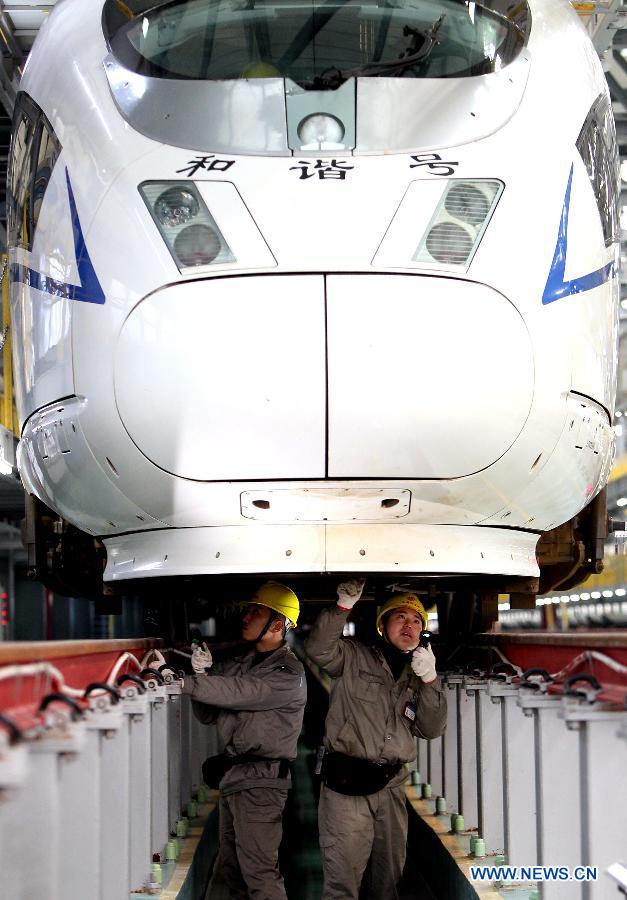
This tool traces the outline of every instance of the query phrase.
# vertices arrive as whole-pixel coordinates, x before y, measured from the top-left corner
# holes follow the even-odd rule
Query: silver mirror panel
[[[161,143],[199,151],[208,150],[237,154],[291,156],[287,143],[284,82],[282,78],[218,81],[204,81],[150,78],[134,73],[120,65],[110,54],[103,63],[114,101],[123,118],[138,132]]]

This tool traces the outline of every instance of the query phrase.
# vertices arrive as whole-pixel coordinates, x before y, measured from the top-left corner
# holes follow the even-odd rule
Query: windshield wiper
[[[352,77],[385,75],[394,76],[406,70],[422,64],[427,60],[436,45],[440,43],[435,37],[446,16],[443,12],[436,21],[425,31],[406,25],[403,30],[404,36],[411,37],[410,45],[397,59],[373,62],[351,69],[341,69],[333,67],[316,76],[310,84],[304,85],[307,89],[319,90],[335,89]]]

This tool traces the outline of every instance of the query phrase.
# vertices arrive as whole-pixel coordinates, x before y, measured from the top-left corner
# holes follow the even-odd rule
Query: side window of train
[[[11,248],[22,244],[25,230],[26,197],[31,175],[31,163],[33,143],[37,121],[36,113],[24,99],[22,94],[16,104],[13,121],[8,183],[7,210],[8,243]]]
[[[13,132],[9,165],[7,208],[8,243],[10,247],[21,247],[30,251],[44,195],[55,163],[62,148],[43,112],[26,94],[20,94],[17,101],[13,121]]]
[[[33,235],[37,224],[44,196],[55,164],[61,149],[60,145],[49,124],[42,114],[39,122],[38,133],[35,138],[34,147],[36,151],[33,156],[34,165],[31,207],[32,229]]]
[[[620,179],[616,135],[613,117],[606,97],[602,94],[594,103],[585,121],[577,141],[577,147],[585,165],[593,188],[601,219],[606,247],[620,238],[619,221]]]

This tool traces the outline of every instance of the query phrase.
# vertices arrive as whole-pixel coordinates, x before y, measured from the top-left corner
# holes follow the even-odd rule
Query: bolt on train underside
[[[387,583],[464,584],[478,590],[535,594],[542,566],[544,591],[597,567],[606,521],[603,490],[613,458],[612,420],[617,360],[618,258],[618,156],[609,95],[598,56],[572,9],[554,0],[401,0],[397,2],[266,0],[63,0],[42,28],[27,64],[15,113],[9,180],[9,259],[17,400],[21,429],[18,466],[29,495],[31,543],[43,540],[66,579],[94,568],[109,586],[166,576],[376,574]]]

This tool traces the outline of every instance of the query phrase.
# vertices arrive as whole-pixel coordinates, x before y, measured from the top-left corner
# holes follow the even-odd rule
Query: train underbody
[[[28,553],[28,574],[54,592],[97,600],[101,611],[117,611],[121,595],[150,597],[166,606],[184,601],[214,610],[221,605],[228,609],[233,602],[246,599],[262,579],[270,577],[288,581],[298,592],[303,602],[315,604],[331,597],[337,583],[345,573],[298,573],[283,570],[231,574],[187,575],[103,582],[107,553],[103,542],[71,525],[31,495],[27,500],[23,534]],[[537,596],[555,590],[567,590],[602,570],[605,543],[615,524],[607,516],[606,490],[602,490],[582,512],[562,525],[541,535],[536,548],[540,577],[503,575],[408,572],[368,572],[367,597],[381,604],[391,589],[407,588],[421,592],[427,608],[437,611],[440,633],[445,637],[488,631],[498,619],[499,595],[508,595],[510,609],[535,609]],[[173,617],[179,622],[186,620],[183,614]]]

